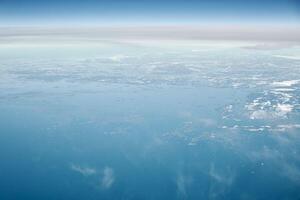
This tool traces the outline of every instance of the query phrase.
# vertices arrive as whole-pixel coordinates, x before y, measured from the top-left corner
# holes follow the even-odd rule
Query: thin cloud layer
[[[60,41],[65,40],[69,42],[73,40],[75,41],[82,40],[95,42],[95,40],[104,39],[111,39],[144,40],[252,40],[298,42],[300,41],[300,27],[296,25],[268,25],[262,26],[250,25],[246,26],[240,25],[209,25],[179,26],[125,26],[103,27],[69,27],[71,28],[56,27],[0,27],[0,42],[21,40],[22,41],[27,40],[33,42],[39,41],[56,40]],[[282,45],[274,44],[265,44],[263,45],[246,47],[246,48],[263,49],[270,49],[286,47],[286,44]],[[294,45],[289,43],[288,45]]]

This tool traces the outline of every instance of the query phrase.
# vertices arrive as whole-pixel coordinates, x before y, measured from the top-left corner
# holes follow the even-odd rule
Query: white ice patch
[[[124,59],[129,58],[129,56],[123,55],[117,55],[109,57],[109,59],[115,62],[120,62]]]
[[[292,56],[278,55],[274,55],[274,57],[282,58],[294,60],[300,60],[300,56]]]
[[[264,131],[273,132],[285,132],[297,129],[297,130],[300,129],[300,124],[279,124],[281,125],[269,126],[271,125],[255,126],[251,125],[247,126],[240,126],[236,125],[231,127],[225,126],[221,127],[224,129],[234,130],[238,129],[244,131],[248,131],[253,132],[260,133]]]
[[[290,88],[277,88],[275,89],[274,90],[274,91],[279,92],[292,92],[296,89]]]
[[[284,132],[289,131],[295,129],[300,129],[300,124],[281,124],[283,125],[278,125],[271,130],[273,131],[280,132]]]
[[[293,106],[289,104],[277,104],[276,111],[277,111],[277,115],[282,116],[284,116],[291,112],[293,110]]]
[[[251,119],[263,119],[282,118],[286,118],[289,113],[293,111],[293,108],[294,106],[290,104],[281,104],[279,103],[275,105],[271,105],[271,104],[268,100],[267,102],[263,102],[259,103],[255,102],[246,106],[249,112],[250,110],[249,117]]]
[[[248,110],[249,118],[252,119],[268,119],[283,118],[287,118],[287,115],[294,110],[295,102],[295,94],[296,88],[294,85],[300,84],[300,80],[287,80],[283,81],[279,81],[271,83],[271,88],[264,91],[262,96],[258,97],[244,107]]]
[[[250,119],[267,119],[271,117],[270,113],[266,112],[268,111],[262,110],[256,110],[258,111],[253,111],[250,115]]]
[[[299,83],[300,81],[300,80],[286,80],[288,81],[273,82],[272,84],[273,86],[282,87],[290,87],[294,85]]]
[[[281,128],[291,129],[296,128],[300,128],[300,124],[287,124],[283,125],[279,125],[276,127]]]

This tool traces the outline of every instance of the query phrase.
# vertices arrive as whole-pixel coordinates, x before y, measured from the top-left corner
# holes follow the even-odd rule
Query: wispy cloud
[[[103,171],[103,176],[101,182],[101,187],[104,189],[109,189],[113,184],[115,180],[114,170],[113,169],[109,167],[105,167]]]
[[[177,193],[181,198],[182,199],[187,199],[188,195],[187,190],[188,188],[192,182],[192,177],[181,174],[179,174],[176,179]]]
[[[93,175],[97,173],[97,170],[93,168],[89,167],[85,167],[87,166],[83,167],[78,165],[72,164],[71,164],[70,168],[74,171],[79,173],[83,175],[84,176],[88,176]]]
[[[231,186],[234,180],[235,176],[235,172],[231,170],[226,168],[226,169],[227,170],[222,173],[217,171],[214,163],[211,163],[210,169],[209,170],[209,174],[211,178],[212,178],[219,183],[224,185],[227,186]]]

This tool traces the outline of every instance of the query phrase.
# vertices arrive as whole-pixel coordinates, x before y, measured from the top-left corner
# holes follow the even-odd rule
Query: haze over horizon
[[[218,40],[222,39],[227,40],[263,40],[296,41],[300,41],[300,2],[296,0],[256,0],[252,1],[232,0],[226,0],[220,1],[216,0],[208,1],[203,0],[199,1],[193,0],[188,2],[181,0],[177,0],[173,1],[169,0],[162,1],[156,0],[151,1],[139,0],[130,0],[126,1],[116,0],[112,1],[104,0],[89,0],[85,1],[75,0],[69,0],[61,1],[57,0],[49,1],[27,0],[0,0],[0,39],[15,36],[53,36],[62,35],[66,37],[73,37],[77,36],[110,38],[165,39],[203,39]]]

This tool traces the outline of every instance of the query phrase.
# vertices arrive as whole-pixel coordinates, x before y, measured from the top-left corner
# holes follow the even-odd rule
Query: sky
[[[116,25],[153,25],[170,24],[174,25],[191,24],[288,24],[298,24],[300,21],[300,0],[50,0],[0,0],[0,26],[60,25],[95,25],[99,26]]]

